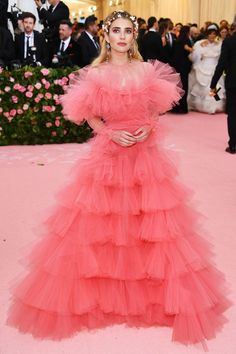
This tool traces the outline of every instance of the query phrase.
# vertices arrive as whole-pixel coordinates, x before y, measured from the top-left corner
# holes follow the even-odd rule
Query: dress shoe
[[[236,147],[228,147],[224,150],[229,153],[234,154],[236,153]]]

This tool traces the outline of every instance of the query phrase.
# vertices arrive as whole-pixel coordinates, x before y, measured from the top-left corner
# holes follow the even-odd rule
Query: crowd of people
[[[223,41],[236,31],[236,21],[230,25],[226,20],[222,20],[219,24],[207,21],[201,29],[196,23],[189,23],[185,24],[179,23],[174,24],[170,18],[157,18],[153,16],[146,21],[142,17],[138,19],[139,28],[138,43],[139,50],[144,60],[156,59],[169,64],[180,74],[185,95],[181,99],[180,104],[173,108],[173,112],[182,114],[192,110],[213,114],[225,110],[225,90],[223,75],[218,82],[218,91],[214,98],[209,95],[211,80],[219,58]],[[102,26],[103,21],[98,22],[97,18],[93,15],[87,17],[83,23],[71,22],[69,8],[61,0],[49,0],[50,7],[46,9],[41,0],[34,0],[43,29],[42,34],[35,30],[36,18],[34,14],[27,12],[22,13],[18,18],[13,37],[5,25],[0,27],[0,65],[6,67],[18,67],[24,65],[42,65],[47,67],[68,66],[76,65],[83,67],[91,63],[99,54],[104,35]]]

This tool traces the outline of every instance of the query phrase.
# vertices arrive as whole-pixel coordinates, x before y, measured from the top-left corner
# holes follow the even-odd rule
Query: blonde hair
[[[111,27],[112,22],[118,18],[122,18],[129,19],[133,25],[134,30],[136,30],[136,19],[135,17],[130,15],[128,12],[120,10],[121,11],[116,11],[112,12],[109,16],[108,15],[104,22],[105,26],[103,27],[106,32],[109,33],[110,25]],[[98,57],[94,59],[91,65],[93,67],[98,65],[109,60],[111,54],[110,53],[110,49],[107,48],[107,43],[105,37],[102,42],[101,51]],[[136,36],[134,33],[134,42],[130,49],[130,58],[132,58],[138,60],[143,61],[143,59],[138,49],[138,45],[137,43]],[[127,50],[127,54],[128,56],[128,52]],[[136,31],[135,32],[137,35]]]

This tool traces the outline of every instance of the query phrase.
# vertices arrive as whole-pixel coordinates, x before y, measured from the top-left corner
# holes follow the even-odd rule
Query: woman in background
[[[221,50],[222,41],[219,37],[219,27],[215,24],[211,24],[206,31],[207,39],[205,39],[198,41],[194,44],[192,53],[190,54],[190,58],[193,64],[189,79],[189,90],[188,101],[189,109],[196,111],[212,114],[219,112],[223,112],[225,107],[225,94],[224,81],[223,76],[219,82],[219,86],[220,90],[218,94],[221,100],[217,101],[211,96],[209,96],[211,80],[215,70],[216,65],[217,65]]]

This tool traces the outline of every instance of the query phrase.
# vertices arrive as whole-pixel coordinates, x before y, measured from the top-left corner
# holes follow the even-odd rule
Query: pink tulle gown
[[[88,67],[81,70],[79,78],[62,98],[63,109],[69,119],[80,124],[84,118],[94,116],[103,117],[106,126],[115,130],[123,129],[132,132],[146,124],[151,124],[154,129],[146,140],[129,147],[123,147],[112,141],[107,135],[98,133],[88,141],[90,148],[71,169],[71,181],[55,194],[57,202],[44,220],[47,232],[31,250],[28,256],[29,273],[11,287],[12,302],[8,312],[7,324],[36,337],[57,340],[72,336],[84,329],[94,329],[122,323],[134,327],[167,326],[173,327],[172,340],[186,345],[194,344],[208,350],[206,339],[214,338],[228,320],[223,313],[233,304],[227,297],[228,289],[224,274],[214,266],[212,244],[199,234],[199,215],[189,202],[193,193],[178,180],[175,165],[159,143],[162,134],[158,121],[158,114],[167,111],[180,99],[182,92],[179,83],[179,76],[167,65],[159,62],[147,63],[135,60],[123,65],[104,63],[95,68]]]

